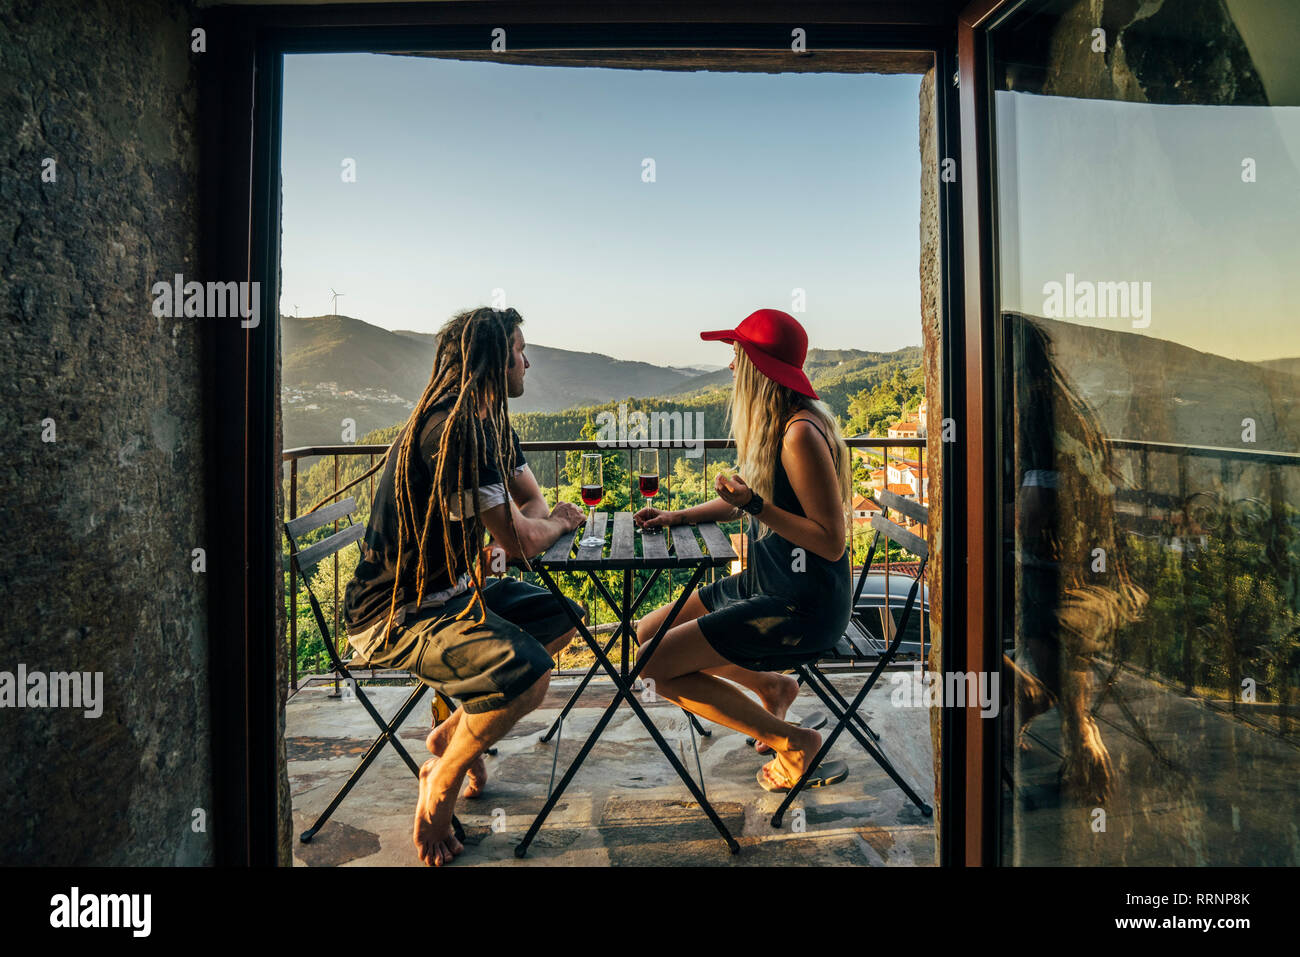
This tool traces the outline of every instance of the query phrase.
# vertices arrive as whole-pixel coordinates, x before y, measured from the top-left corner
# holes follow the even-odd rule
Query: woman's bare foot
[[[1056,698],[1043,682],[1018,666],[1008,657],[1004,655],[1003,660],[1004,669],[1009,666],[1015,690],[1016,715],[1020,723],[1017,739],[1018,748],[1022,751],[1028,751],[1032,748],[1027,733],[1029,724],[1037,717],[1057,704]]]
[[[784,721],[789,708],[798,696],[799,684],[793,677],[786,675],[778,675],[779,680],[771,691],[765,694],[760,691],[759,696],[767,712]],[[766,754],[771,752],[771,747],[760,740],[755,740],[755,750],[760,754]]]
[[[482,795],[487,783],[486,765],[481,753],[471,764],[467,770],[464,797],[468,799],[478,798]],[[427,749],[437,757],[441,757],[447,747],[454,729],[449,722],[444,721],[432,729],[426,740]]]
[[[795,728],[789,736],[790,749],[785,751],[776,751],[775,759],[781,772],[788,782],[786,788],[793,787],[816,755],[822,744],[822,736],[818,731]]]
[[[420,860],[428,866],[442,866],[449,863],[464,850],[463,846],[452,833],[452,819],[456,794],[441,785],[437,778],[438,758],[431,758],[421,767],[419,791],[413,831],[413,838]]]

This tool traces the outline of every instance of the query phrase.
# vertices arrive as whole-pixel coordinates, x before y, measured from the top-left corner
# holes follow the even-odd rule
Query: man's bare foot
[[[438,758],[430,758],[421,768],[418,800],[414,823],[413,838],[420,860],[428,866],[442,866],[449,863],[465,849],[453,834],[451,825],[454,808],[455,794],[439,787],[436,778]]]
[[[481,753],[471,764],[467,770],[464,797],[470,799],[482,796],[487,783],[486,765]],[[426,740],[427,749],[437,757],[441,757],[449,743],[451,736],[448,722],[444,721],[432,729]]]
[[[767,711],[779,719],[784,720],[789,708],[798,697],[799,689],[799,684],[793,677],[786,675],[779,675],[780,680],[773,690],[766,694],[760,692],[759,697]],[[771,752],[771,747],[760,740],[755,740],[755,750],[760,754],[766,754]]]

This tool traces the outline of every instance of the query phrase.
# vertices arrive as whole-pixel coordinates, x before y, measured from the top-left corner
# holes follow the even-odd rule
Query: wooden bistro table
[[[599,594],[620,619],[616,631],[602,648],[566,600],[560,602],[597,660],[542,741],[549,740],[597,670],[602,668],[615,684],[615,695],[514,852],[521,859],[622,702],[626,701],[735,855],[740,848],[706,797],[647,714],[633,690],[638,677],[673,620],[709,568],[727,566],[737,558],[727,535],[715,522],[675,526],[669,529],[635,531],[632,512],[596,512],[585,529],[561,537],[540,557],[530,563],[550,592],[563,600],[554,573],[586,573]],[[632,620],[651,587],[665,569],[690,569],[692,575],[654,636],[641,649],[634,666],[629,668],[629,644],[634,634]],[[621,572],[621,595],[614,595],[596,572]],[[634,574],[643,569],[651,575],[633,598]],[[602,545],[575,548],[575,541],[588,536],[601,538]],[[621,639],[620,664],[616,667],[606,653]]]

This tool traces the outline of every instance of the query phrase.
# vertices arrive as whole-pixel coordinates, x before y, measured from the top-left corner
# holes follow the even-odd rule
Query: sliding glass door
[[[1296,782],[1300,777],[1300,310],[1300,6],[1235,0],[1157,0],[1126,4],[1034,1],[1017,5],[981,33],[988,95],[993,294],[993,342],[998,560],[995,585],[1005,707],[998,724],[998,848],[1004,865],[1300,864]]]

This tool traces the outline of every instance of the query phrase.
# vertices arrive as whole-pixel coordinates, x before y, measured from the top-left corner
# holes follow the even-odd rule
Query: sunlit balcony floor
[[[1127,668],[1118,672],[1112,688],[1089,700],[1096,713],[1097,734],[1109,753],[1112,790],[1103,802],[1062,784],[1060,773],[1066,750],[1059,710],[1054,708],[1031,723],[1025,749],[1011,752],[1014,771],[1002,777],[1003,863],[1027,866],[1295,866],[1300,863],[1300,804],[1296,800],[1294,717],[1289,721],[1289,738],[1267,731],[1269,706],[1237,703],[1240,716],[1231,715],[1232,702],[1197,699]]]
[[[699,756],[708,798],[742,847],[733,857],[629,707],[622,705],[521,861],[513,853],[546,798],[555,744],[538,741],[577,685],[576,678],[555,678],[543,707],[524,718],[498,746],[498,756],[487,758],[490,784],[482,799],[459,801],[457,812],[467,831],[466,850],[453,866],[663,866],[934,865],[934,819],[923,815],[846,732],[830,754],[849,764],[849,778],[832,786],[802,792],[794,806],[803,810],[802,830],[795,830],[795,815],[788,812],[781,830],[769,822],[783,795],[762,791],[754,778],[763,759],[734,731],[706,723],[713,735],[700,739]],[[309,845],[297,840],[342,785],[378,731],[358,701],[331,697],[331,685],[301,690],[288,702],[286,740],[293,805],[295,864],[312,866],[419,865],[410,836],[418,782],[388,746]],[[927,802],[933,803],[932,753],[926,709],[891,707],[889,674],[883,675],[864,705],[868,723],[880,734],[896,767]],[[611,698],[612,684],[594,681],[564,725],[556,778],[557,782]],[[429,757],[424,744],[431,716],[426,696],[398,733],[417,764]],[[382,715],[394,714],[411,689],[394,686],[365,688]],[[682,723],[677,708],[663,702],[645,706],[660,730]],[[666,734],[698,781],[689,734]],[[852,697],[867,675],[862,671],[833,679],[844,695]],[[793,716],[824,707],[805,690],[790,711]]]

